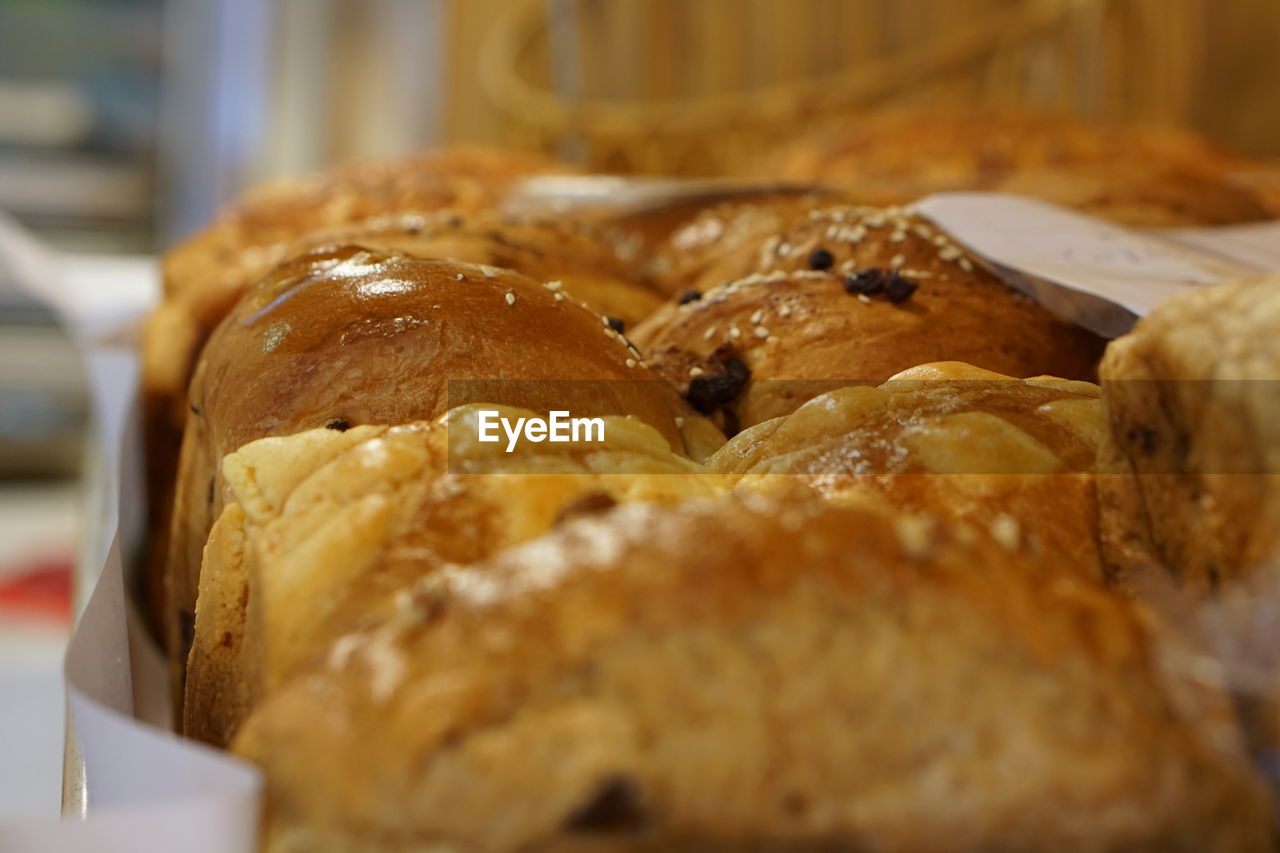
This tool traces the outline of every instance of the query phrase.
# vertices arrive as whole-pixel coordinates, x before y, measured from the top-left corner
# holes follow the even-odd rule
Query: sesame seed
[[[455,280],[459,281],[463,281],[465,277],[463,273],[457,273],[455,276]]]
[[[945,246],[939,253],[939,258],[944,261],[953,261],[957,259],[961,256],[961,251],[956,246]]]
[[[696,366],[690,368],[688,374],[690,378],[695,378],[699,376],[703,375],[704,371],[702,367]]]
[[[754,331],[754,335],[758,338],[766,338],[770,335],[768,329],[762,326],[758,326]]]
[[[891,243],[900,243],[905,241],[907,236],[905,231],[898,230],[893,232],[889,238]]]
[[[559,292],[554,293],[554,300],[557,302],[563,301],[564,295]]]
[[[562,282],[558,280],[547,282],[543,285],[546,289],[556,292],[560,290],[562,286]]]
[[[763,318],[764,314],[764,309],[757,309],[750,317],[750,322],[753,324],[759,324]]]
[[[685,423],[685,418],[678,416],[673,419],[678,429],[683,427]]]
[[[716,334],[717,328],[714,326],[707,328],[703,335],[703,340],[709,340]]]
[[[971,262],[966,258],[961,257],[959,261],[959,265],[963,271],[969,272],[973,270],[973,266]]]
[[[505,301],[509,306],[514,305],[516,301],[516,297],[514,293],[509,290],[505,295]]]
[[[872,299],[865,294],[858,294],[857,299],[861,302],[865,304],[870,304]]]
[[[905,263],[905,256],[901,254],[896,254],[891,259],[890,264],[892,268],[897,269],[901,268]]]
[[[741,337],[741,331],[736,324],[729,327],[729,337],[735,339]]]
[[[626,366],[629,368],[635,368],[637,365],[637,361],[633,358],[627,358],[626,361]]]
[[[788,317],[792,314],[792,309],[790,305],[784,304],[778,308],[778,314],[783,317]]]
[[[778,245],[775,253],[780,257],[784,258],[790,255],[793,248],[790,243],[783,242]]]

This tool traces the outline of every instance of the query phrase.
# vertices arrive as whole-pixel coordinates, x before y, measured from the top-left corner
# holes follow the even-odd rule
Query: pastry
[[[334,642],[321,662],[269,696],[244,725],[233,749],[265,770],[268,851],[743,850],[1268,850],[1271,809],[1234,737],[1225,697],[1163,671],[1151,614],[1075,571],[981,537],[967,541],[918,519],[853,509],[721,500],[669,508],[634,503],[573,523],[473,567],[429,575],[384,625]]]

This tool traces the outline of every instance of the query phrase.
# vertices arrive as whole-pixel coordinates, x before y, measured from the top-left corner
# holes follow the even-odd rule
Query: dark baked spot
[[[1130,444],[1139,447],[1144,454],[1150,455],[1155,452],[1157,445],[1157,435],[1155,430],[1148,428],[1136,427],[1130,429],[1127,436]]]
[[[724,361],[722,372],[701,375],[691,380],[686,397],[695,410],[704,415],[710,415],[718,409],[736,400],[741,394],[750,378],[750,370],[739,358],[731,357]]]
[[[885,284],[885,295],[890,302],[895,304],[903,302],[910,298],[918,288],[917,284],[896,273],[889,277]]]
[[[1220,574],[1216,565],[1210,563],[1207,567],[1207,579],[1209,584],[1210,590],[1216,592],[1220,584]]]
[[[347,420],[338,418],[340,419],[333,419],[325,424],[325,429],[335,430],[340,432],[344,432],[349,429],[351,425]]]
[[[621,318],[610,316],[606,316],[604,319],[610,328],[619,333],[623,333],[625,328],[625,321]]]
[[[694,288],[683,292],[680,296],[678,301],[680,305],[688,304],[688,303],[700,300],[702,297],[702,293]]]
[[[562,506],[555,517],[554,524],[559,525],[570,519],[581,516],[598,514],[606,511],[617,505],[616,499],[608,493],[601,490],[591,490],[575,497]]]
[[[830,269],[834,264],[835,259],[832,253],[823,247],[818,247],[811,252],[808,258],[808,264],[810,269],[820,271]]]
[[[210,476],[207,492],[207,503],[211,508],[214,503],[216,484],[216,474]]]
[[[229,648],[233,645],[233,639],[232,634],[228,631],[224,631],[221,636],[219,642],[220,647]]]
[[[856,295],[860,294],[871,295],[881,292],[885,287],[886,281],[890,276],[889,272],[880,268],[868,268],[847,276],[844,282],[845,289],[848,293]]]
[[[194,403],[189,401],[189,408],[192,413],[197,416],[201,416],[201,411]]]
[[[634,831],[644,825],[645,819],[641,791],[635,782],[624,776],[614,776],[604,781],[590,800],[569,816],[565,824],[568,831],[598,833]]]
[[[802,817],[808,810],[809,806],[808,800],[803,794],[796,792],[788,792],[783,797],[781,805],[785,814],[791,817],[796,818]]]

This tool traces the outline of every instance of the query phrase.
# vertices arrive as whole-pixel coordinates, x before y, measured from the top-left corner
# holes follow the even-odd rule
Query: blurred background
[[[72,610],[69,577],[85,520],[80,482],[87,408],[79,359],[48,309],[17,285],[32,266],[13,262],[13,244],[35,236],[66,281],[82,298],[140,306],[154,293],[153,255],[199,227],[247,185],[344,161],[456,141],[493,143],[548,152],[605,171],[708,175],[732,171],[776,141],[864,111],[894,106],[1013,107],[1190,126],[1231,149],[1263,160],[1280,158],[1280,3],[1275,0],[0,0],[0,465],[0,738],[18,786],[0,787],[0,815],[56,810],[57,767],[47,757],[61,747],[60,685],[55,668]]]

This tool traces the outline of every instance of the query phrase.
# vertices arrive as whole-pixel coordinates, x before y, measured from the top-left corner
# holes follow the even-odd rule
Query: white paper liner
[[[99,447],[100,504],[85,545],[86,561],[104,567],[70,641],[64,667],[67,686],[69,742],[78,752],[68,764],[79,799],[72,797],[69,819],[0,822],[0,849],[7,851],[60,851],[250,853],[257,848],[261,776],[253,767],[144,721],[163,722],[167,691],[162,660],[132,617],[125,591],[123,559],[138,541],[143,513],[140,423],[136,392],[139,364],[132,342],[139,306],[123,309],[97,289],[70,291],[60,265],[0,216],[0,254],[22,270],[32,292],[53,304],[86,354]],[[1010,283],[1051,304],[1059,312],[1104,334],[1117,334],[1169,294],[1239,275],[1280,269],[1280,222],[1230,229],[1189,229],[1151,237],[1023,198],[966,193],[935,196],[920,203],[921,210],[986,259]],[[1115,254],[1116,245],[1142,250],[1136,255]]]

